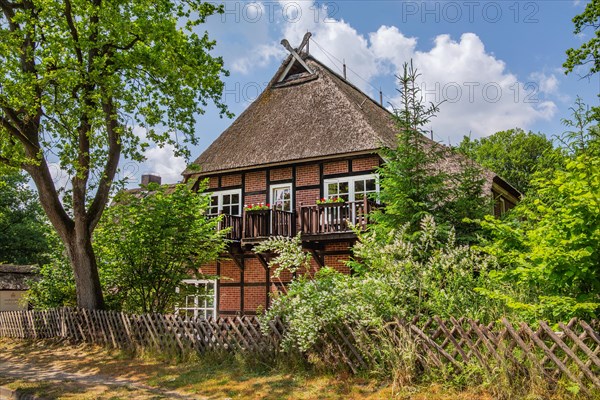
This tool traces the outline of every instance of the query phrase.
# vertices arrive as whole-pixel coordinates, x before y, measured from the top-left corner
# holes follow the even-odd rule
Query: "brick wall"
[[[266,286],[246,286],[244,289],[244,311],[255,312],[260,307],[263,311],[266,307]]]
[[[234,282],[240,282],[241,276],[241,272],[239,267],[231,260],[222,260],[220,263],[220,271],[221,281],[229,283]]]
[[[218,301],[219,307],[217,308],[221,311],[240,311],[240,287],[221,286],[219,289],[220,295]]]
[[[331,175],[336,174],[347,173],[349,172],[348,165],[348,161],[346,160],[340,160],[338,161],[334,161],[325,163],[323,169],[323,174],[326,175]]]
[[[244,198],[244,204],[246,205],[262,203],[266,203],[266,193],[262,193],[264,194],[259,194],[245,195]]]
[[[208,179],[208,187],[211,189],[217,188],[218,186],[218,178],[214,176]]]
[[[369,172],[375,170],[379,165],[379,156],[371,156],[373,157],[353,159],[352,162],[352,168],[353,172],[363,171],[367,171]]]
[[[253,283],[256,282],[265,282],[266,278],[266,273],[265,269],[262,265],[257,258],[246,258],[244,262],[244,281]]]
[[[242,178],[241,174],[232,174],[230,175],[226,175],[221,178],[221,186],[224,187],[240,186],[242,183]]]
[[[246,192],[251,192],[263,190],[266,190],[266,171],[259,171],[255,172],[245,173],[245,188]]]
[[[307,165],[301,165],[296,168],[296,186],[304,186],[315,185],[320,184],[319,164],[309,164]]]
[[[292,178],[292,168],[290,167],[286,167],[288,168],[283,168],[271,170],[270,173],[270,180],[273,181],[291,180]]]
[[[216,275],[217,273],[216,261],[215,261],[202,265],[199,269],[199,273],[205,275]]]
[[[301,204],[304,205],[312,205],[316,204],[316,200],[320,197],[320,189],[312,189],[302,190],[298,189],[296,192],[296,202],[298,209]]]

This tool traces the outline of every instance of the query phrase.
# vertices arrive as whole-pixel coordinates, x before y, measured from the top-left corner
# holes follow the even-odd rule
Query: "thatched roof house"
[[[344,273],[351,273],[347,264],[357,237],[353,228],[366,228],[379,191],[378,168],[386,162],[381,149],[396,147],[398,129],[393,113],[303,50],[311,34],[307,34],[298,49],[292,49],[286,41],[281,41],[290,53],[259,97],[207,148],[183,174],[186,182],[197,187],[197,182],[207,179],[211,198],[208,215],[221,215],[219,229],[227,229],[228,246],[226,256],[201,266],[198,272],[206,278],[185,282],[205,289],[207,295],[181,306],[177,312],[196,317],[201,316],[252,314],[269,307],[272,293],[282,290],[294,277],[290,274],[274,277],[268,266],[268,255],[254,253],[251,247],[267,238],[275,236],[294,237],[299,232],[303,248],[311,252],[311,269],[316,270],[326,265]],[[507,183],[491,171],[484,171],[487,193],[496,199],[495,214],[500,214],[516,204],[519,194]],[[435,167],[452,171],[463,166],[465,158],[449,150],[446,158]],[[427,146],[442,146],[422,136]]]

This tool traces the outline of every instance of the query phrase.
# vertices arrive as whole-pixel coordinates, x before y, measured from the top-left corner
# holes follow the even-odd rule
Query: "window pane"
[[[231,195],[223,195],[223,205],[224,205],[228,204],[227,205],[231,204]]]
[[[359,180],[354,182],[354,188],[355,192],[364,192],[365,185],[363,180]]]
[[[336,183],[329,183],[328,186],[328,195],[337,195],[338,193],[338,184]]]
[[[224,205],[222,209],[222,212],[223,214],[232,215],[231,212],[231,206],[227,205]]]
[[[366,190],[372,192],[372,191],[376,191],[376,180],[374,179],[370,179],[366,180]]]
[[[240,206],[238,205],[233,205],[235,206],[231,206],[231,214],[229,215],[240,215]]]
[[[349,191],[349,186],[348,182],[340,182],[339,185],[339,194],[347,194]]]
[[[240,203],[239,194],[233,194],[231,197],[231,203],[234,204],[238,204]]]

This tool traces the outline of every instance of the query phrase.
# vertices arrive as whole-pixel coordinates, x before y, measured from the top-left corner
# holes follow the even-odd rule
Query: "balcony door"
[[[289,212],[293,212],[292,191],[292,183],[287,183],[285,184],[271,185],[271,191],[270,196],[272,209],[277,210]]]

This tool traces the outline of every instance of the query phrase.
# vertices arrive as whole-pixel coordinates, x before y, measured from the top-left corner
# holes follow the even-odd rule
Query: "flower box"
[[[339,202],[323,203],[317,204],[317,207],[322,208],[335,208],[343,206],[346,204],[345,200],[344,202]]]
[[[333,198],[325,198],[317,199],[315,203],[319,206],[338,206],[344,204],[345,204],[346,201],[342,198],[337,197]]]
[[[247,209],[244,211],[248,214],[268,214],[270,211],[270,209]]]

